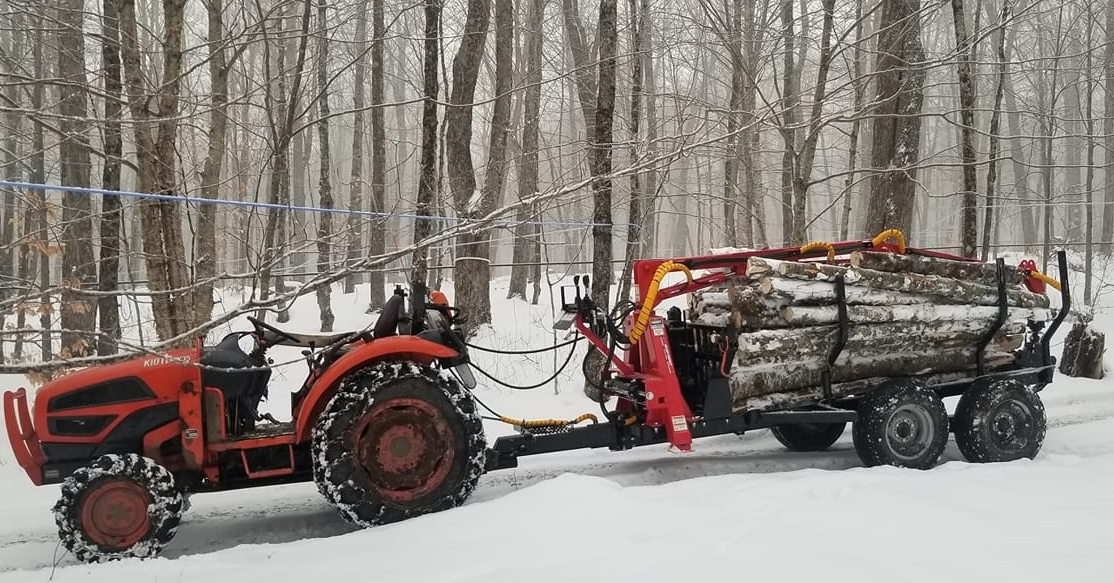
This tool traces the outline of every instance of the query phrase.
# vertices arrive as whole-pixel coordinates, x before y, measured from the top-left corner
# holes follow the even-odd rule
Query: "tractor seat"
[[[291,346],[307,348],[319,348],[330,345],[350,337],[354,336],[359,333],[358,331],[337,333],[333,334],[319,334],[287,332],[283,331],[286,337],[280,337],[275,339],[274,345]]]
[[[340,341],[358,336],[363,331],[354,331],[331,334],[319,334],[297,333],[281,331],[286,335],[270,339],[269,345],[278,345],[308,348],[319,348],[331,345]],[[371,338],[381,338],[396,335],[398,326],[403,314],[404,307],[404,296],[395,294],[384,305],[372,331]]]

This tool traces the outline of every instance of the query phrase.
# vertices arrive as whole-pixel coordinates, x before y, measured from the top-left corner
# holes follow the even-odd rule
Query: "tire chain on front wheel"
[[[174,477],[167,469],[148,458],[134,454],[108,454],[98,458],[89,465],[78,469],[61,485],[61,496],[53,510],[62,545],[79,560],[92,563],[130,558],[147,558],[157,555],[176,534],[183,510],[183,495],[176,486]],[[142,487],[152,496],[153,502],[148,508],[150,529],[143,539],[126,549],[105,549],[87,537],[80,525],[81,504],[92,486],[99,480],[115,477],[129,479]]]
[[[484,470],[486,458],[486,446],[481,419],[469,394],[446,372],[439,372],[410,361],[396,362],[378,364],[363,368],[344,379],[316,422],[312,434],[313,476],[319,492],[350,522],[364,527],[399,521],[417,515],[443,510],[460,505],[470,496]],[[350,476],[338,477],[337,473],[344,473],[353,453],[345,442],[351,427],[336,429],[334,423],[353,423],[355,413],[371,406],[378,386],[408,378],[423,379],[438,388],[461,421],[467,443],[468,456],[459,488],[419,508],[402,508],[386,503],[363,500],[359,488]]]

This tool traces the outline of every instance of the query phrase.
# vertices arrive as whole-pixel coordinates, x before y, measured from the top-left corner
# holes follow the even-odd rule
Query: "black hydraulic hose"
[[[474,363],[470,365],[485,377],[501,386],[515,390],[531,390],[539,388],[548,384],[558,377],[567,367],[576,351],[575,346],[569,352],[567,357],[555,373],[543,381],[532,385],[514,385],[500,380],[485,371]],[[574,343],[580,339],[579,335],[576,339],[562,344],[566,345]]]
[[[479,346],[466,342],[465,343],[469,348],[490,353],[508,355],[527,355],[543,353],[561,348],[573,344],[580,341],[582,337],[578,336],[576,338],[557,344],[539,349],[521,350],[503,350]]]

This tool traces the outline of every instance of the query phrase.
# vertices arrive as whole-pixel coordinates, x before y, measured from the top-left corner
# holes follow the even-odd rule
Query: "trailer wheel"
[[[471,495],[485,467],[486,445],[482,425],[471,398],[452,377],[411,362],[390,362],[371,366],[346,377],[316,423],[312,437],[314,478],[319,490],[349,522],[365,527],[389,523],[458,506]]]
[[[948,439],[948,416],[943,402],[935,392],[912,380],[902,379],[889,382],[863,397],[858,409],[859,420],[853,424],[853,440],[856,452],[866,466],[888,465],[918,469],[929,469],[936,465],[946,446]]]
[[[1046,431],[1046,417],[1043,405],[1038,395],[1030,388],[1015,379],[995,379],[974,383],[960,398],[954,418],[957,445],[966,459],[974,463],[1002,462],[1035,457],[1041,448]]]
[[[181,519],[183,499],[172,474],[165,468],[148,458],[133,454],[109,454],[98,458],[88,466],[76,470],[61,486],[61,496],[53,509],[62,545],[80,561],[91,563],[132,558],[147,558],[157,555],[176,533]]]
[[[847,423],[841,422],[839,423],[809,423],[776,425],[771,427],[771,432],[777,441],[791,451],[798,452],[824,451],[831,447],[842,435]]]

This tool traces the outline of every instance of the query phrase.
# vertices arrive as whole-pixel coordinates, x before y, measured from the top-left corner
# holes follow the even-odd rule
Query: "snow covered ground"
[[[292,582],[362,579],[386,582],[635,581],[719,580],[860,582],[867,581],[1114,581],[1114,380],[1099,381],[1060,378],[1043,392],[1051,427],[1037,460],[991,465],[965,464],[953,443],[940,467],[926,472],[888,468],[862,468],[850,445],[850,431],[829,453],[789,454],[766,431],[698,440],[694,454],[672,454],[661,445],[627,452],[579,451],[523,459],[520,468],[485,475],[471,500],[462,508],[370,530],[352,530],[309,483],[195,496],[178,534],[159,559],[88,566],[77,562],[59,549],[51,509],[59,487],[32,487],[4,442],[0,448],[0,583],[49,580],[100,583],[123,581]],[[571,417],[596,407],[580,393],[578,366],[573,365],[557,382],[533,391],[511,391],[481,380],[477,395],[498,412],[513,417]],[[505,282],[492,288],[496,324],[476,344],[519,349],[553,343],[551,306],[505,300]],[[499,359],[475,353],[479,365],[498,377],[524,385],[546,378],[565,356]],[[288,392],[299,384],[305,366],[295,363],[275,373],[267,409],[279,418],[289,418]],[[373,318],[363,314],[364,295],[333,294],[339,322],[355,327]],[[316,311],[312,296],[294,304],[290,330],[315,331]],[[1105,297],[1095,324],[1114,339],[1114,298]],[[511,431],[506,425],[487,424],[488,440]],[[15,388],[23,379],[0,376],[0,389]],[[276,363],[297,359],[296,351],[276,354]]]

